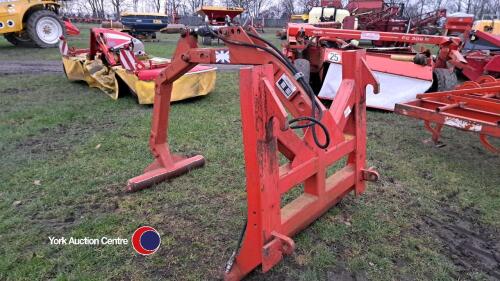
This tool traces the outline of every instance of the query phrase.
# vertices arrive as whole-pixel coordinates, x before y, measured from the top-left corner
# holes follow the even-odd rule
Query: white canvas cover
[[[376,95],[373,93],[373,89],[369,86],[367,90],[367,106],[369,107],[393,111],[396,103],[404,103],[416,99],[416,94],[425,93],[432,85],[432,81],[391,74],[375,71],[373,72],[380,84],[380,93]],[[318,96],[323,99],[333,100],[335,97],[338,89],[342,80],[342,64],[331,63],[328,70],[323,84]]]

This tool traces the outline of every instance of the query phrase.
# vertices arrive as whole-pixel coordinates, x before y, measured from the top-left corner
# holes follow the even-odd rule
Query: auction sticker
[[[335,63],[340,63],[341,61],[341,54],[337,52],[336,52],[333,51],[328,53],[328,61]]]
[[[360,39],[365,40],[379,40],[380,38],[380,34],[375,32],[362,32],[361,35]]]

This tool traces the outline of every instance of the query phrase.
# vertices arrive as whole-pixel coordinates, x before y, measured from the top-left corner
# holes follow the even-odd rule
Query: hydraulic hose
[[[236,256],[240,248],[246,231],[247,224],[247,220],[246,218],[237,243],[237,247],[233,251],[230,257],[226,263],[225,269],[225,273],[229,273],[233,267]]]
[[[316,109],[319,108],[314,92],[311,87],[303,78],[303,76],[287,58],[270,42],[260,37],[250,33],[248,35],[253,38],[265,43],[268,47],[263,47],[255,44],[251,44],[244,42],[229,40],[221,36],[215,32],[207,25],[205,26],[211,35],[219,39],[225,43],[240,46],[259,49],[264,51],[270,54],[281,62],[295,77],[301,86],[308,95],[311,101],[312,110],[311,117],[300,117],[289,120],[289,124],[291,129],[300,128],[304,128],[311,127],[313,138],[315,143],[319,148],[326,149],[330,143],[330,137],[327,128],[317,119],[321,119],[322,115],[321,109],[319,112],[319,118],[316,117]],[[325,142],[321,144],[318,138],[315,126],[319,124],[325,135]],[[307,120],[312,122],[300,125],[291,125],[298,122],[305,121]]]

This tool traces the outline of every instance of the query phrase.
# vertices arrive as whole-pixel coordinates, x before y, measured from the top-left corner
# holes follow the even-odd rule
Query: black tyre
[[[66,31],[63,23],[58,16],[54,12],[47,10],[40,10],[31,14],[28,19],[26,25],[26,30],[29,36],[36,46],[42,48],[50,48],[58,46],[60,36],[62,35],[66,36]]]
[[[206,37],[202,37],[202,44],[208,46],[210,46],[212,43],[212,38],[209,36],[204,36]]]
[[[298,71],[303,73],[305,82],[308,83],[309,83],[310,79],[310,63],[308,60],[304,59],[297,59],[294,61],[294,65],[295,67]]]
[[[35,45],[33,41],[31,39],[26,32],[21,32],[23,33],[8,33],[4,34],[5,39],[12,44],[19,47],[34,47]]]
[[[457,76],[455,72],[451,70],[442,68],[436,68],[433,72],[433,80],[434,78],[432,90],[437,91],[446,91],[454,89],[458,82]]]

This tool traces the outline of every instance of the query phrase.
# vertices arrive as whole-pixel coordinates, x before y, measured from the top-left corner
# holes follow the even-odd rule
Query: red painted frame
[[[319,28],[309,24],[289,23],[287,28],[288,40],[286,47],[287,53],[291,56],[296,52],[300,52],[310,47],[319,47],[320,40],[350,40],[354,39],[358,40],[369,39],[379,42],[392,42],[405,43],[410,45],[421,44],[429,44],[439,46],[439,51],[433,67],[438,68],[448,68],[447,62],[456,63],[466,63],[465,58],[460,54],[461,39],[457,37],[442,36],[415,34],[409,34],[392,32],[369,31],[326,28]],[[317,38],[317,41],[310,40],[311,38]],[[385,54],[391,54],[390,50]],[[309,40],[305,40],[307,37]]]
[[[302,137],[288,127],[288,112],[294,117],[311,115],[312,107],[310,98],[287,68],[275,57],[261,50],[229,44],[224,48],[215,49],[197,48],[197,37],[187,30],[181,36],[171,64],[162,72],[157,80],[150,141],[150,147],[155,160],[142,175],[129,180],[127,190],[136,191],[203,165],[205,159],[200,155],[189,158],[173,155],[170,151],[167,140],[171,90],[173,82],[198,63],[217,63],[217,53],[229,51],[230,63],[256,65],[240,71],[240,93],[244,150],[247,180],[248,221],[244,239],[234,263],[225,274],[225,280],[239,280],[261,264],[264,272],[269,270],[282,259],[283,254],[293,252],[294,244],[290,237],[306,227],[349,193],[353,191],[358,195],[365,191],[365,181],[374,181],[378,179],[377,171],[366,169],[366,112],[365,93],[368,83],[374,87],[374,91],[378,93],[378,83],[364,61],[365,50],[344,52],[343,79],[336,98],[330,107],[326,108],[317,100],[322,116],[321,121],[327,128],[331,141],[326,149],[319,148],[314,142],[311,128],[304,129]],[[263,45],[260,41],[254,40],[240,27],[227,27],[219,30],[221,35],[231,40]],[[300,184],[304,185],[304,193],[287,205],[281,208],[281,196]],[[281,93],[276,83],[285,74],[296,89],[288,98]],[[345,158],[344,166],[331,175],[327,175],[328,168]],[[287,163],[280,166],[278,152],[288,159]],[[316,128],[321,142],[326,135]],[[254,29],[249,29],[253,34],[257,34]]]
[[[449,91],[417,95],[417,100],[402,104],[397,104],[395,108],[395,113],[423,120],[426,129],[431,132],[433,141],[437,144],[439,141],[441,130],[445,125],[466,131],[477,132],[480,136],[480,140],[484,147],[494,153],[500,153],[500,149],[493,146],[487,139],[488,136],[493,137],[500,138],[500,79],[496,79],[490,76],[482,76],[476,82],[468,81],[459,86],[455,90]]]

